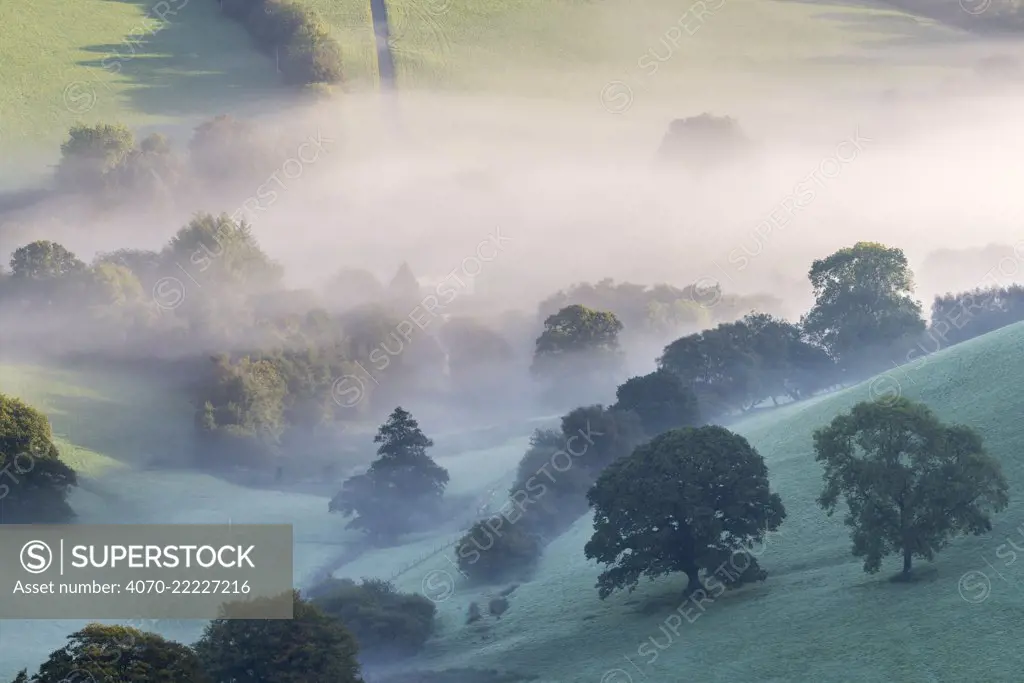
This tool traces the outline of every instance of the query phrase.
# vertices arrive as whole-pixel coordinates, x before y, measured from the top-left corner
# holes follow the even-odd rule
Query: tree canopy
[[[214,681],[238,683],[306,683],[310,681],[329,681],[333,683],[362,683],[357,656],[358,647],[351,633],[337,620],[324,614],[320,609],[294,591],[293,618],[285,620],[218,619],[209,623],[195,648],[201,662]]]
[[[849,413],[837,416],[827,427],[814,432],[815,459],[823,464],[825,485],[818,502],[831,516],[842,497],[849,508],[844,522],[852,529],[853,555],[864,558],[864,571],[871,573],[879,571],[883,557],[895,553],[903,556],[903,575],[911,573],[913,556],[931,561],[954,537],[969,534],[980,535],[991,530],[990,513],[1002,511],[1008,505],[1008,486],[998,462],[984,451],[980,436],[966,425],[945,426],[926,406],[900,396],[857,404]]]
[[[730,586],[765,578],[766,574],[750,551],[755,543],[763,542],[767,532],[776,530],[786,516],[780,497],[770,491],[765,461],[744,438],[718,425],[671,430],[636,448],[632,455],[609,464],[586,496],[594,512],[594,534],[585,547],[586,558],[611,566],[598,577],[599,594],[603,599],[617,589],[634,589],[642,575],[652,578],[668,573],[684,572],[689,580],[687,590],[690,594],[701,587],[701,575]]]
[[[376,579],[363,579],[359,584],[349,579],[332,579],[316,587],[312,602],[327,615],[336,619],[350,631],[358,643],[362,661],[392,661],[395,657],[410,657],[420,651],[433,631],[437,605],[423,595],[398,592],[392,583]]]
[[[0,394],[0,523],[66,523],[76,516],[66,500],[71,488],[78,484],[75,472],[63,462],[53,441],[51,427],[45,415],[18,399]]]
[[[94,623],[68,636],[68,644],[52,653],[30,680],[34,683],[69,683],[73,681],[116,681],[120,683],[216,683],[205,672],[196,654],[190,647],[165,639],[159,635],[117,625],[103,625]]]
[[[612,407],[617,410],[634,412],[638,416],[646,434],[652,437],[674,428],[689,426],[696,426],[701,423],[700,411],[696,394],[675,375],[662,368],[646,375],[633,377],[618,387],[616,394],[617,401]]]
[[[392,538],[413,528],[416,514],[428,514],[436,510],[449,479],[447,470],[437,465],[427,453],[427,449],[433,446],[433,441],[425,436],[409,412],[398,406],[379,430],[373,441],[380,445],[377,451],[378,459],[373,462],[365,474],[357,475],[345,481],[341,490],[329,504],[329,510],[356,516],[348,523],[348,528],[361,529],[376,537]]]
[[[877,243],[859,242],[852,247],[842,249],[823,259],[814,260],[808,276],[814,291],[815,303],[803,319],[802,325],[811,339],[825,348],[845,369],[856,368],[869,356],[889,350],[889,346],[903,338],[920,333],[924,328],[920,305],[913,297],[913,275],[902,250]]]

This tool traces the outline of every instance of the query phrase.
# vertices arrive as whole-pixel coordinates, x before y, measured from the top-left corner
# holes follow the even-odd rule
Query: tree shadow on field
[[[186,412],[187,406],[172,405],[170,401],[158,401],[159,388],[154,388],[152,400],[140,400],[136,397],[112,397],[49,396],[47,402],[52,408],[46,412],[56,434],[76,445],[107,456],[134,467],[145,468],[156,462],[185,462],[192,456],[191,437],[191,422],[182,423],[182,419],[191,420],[191,415]]]
[[[81,66],[107,70],[132,85],[125,93],[131,107],[142,113],[159,116],[208,116],[225,111],[236,111],[239,107],[282,94],[281,78],[273,61],[257,52],[244,28],[236,22],[222,16],[217,3],[210,0],[167,0],[162,4],[154,0],[105,0],[140,6],[140,17],[120,43],[87,46],[82,50],[96,54],[96,59],[79,62]],[[91,91],[94,97],[110,96],[98,82],[89,81],[81,85]]]

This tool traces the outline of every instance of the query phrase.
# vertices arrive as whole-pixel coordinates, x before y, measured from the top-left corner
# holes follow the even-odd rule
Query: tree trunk
[[[699,577],[699,569],[694,567],[687,570],[686,572],[688,579],[688,583],[685,590],[684,597],[688,598],[695,592],[703,587]]]
[[[903,556],[903,574],[907,575],[911,572],[912,564],[912,554],[910,549],[904,549]]]

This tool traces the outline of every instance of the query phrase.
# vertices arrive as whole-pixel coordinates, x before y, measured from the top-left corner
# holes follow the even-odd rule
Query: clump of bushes
[[[472,579],[484,582],[494,582],[527,572],[539,556],[546,540],[559,534],[588,509],[586,493],[606,466],[631,452],[644,438],[642,424],[634,412],[594,405],[577,408],[563,416],[559,430],[541,429],[532,434],[529,448],[520,462],[516,482],[509,492],[509,500],[495,516],[476,522],[456,545],[456,555],[459,569]]]
[[[482,613],[477,602],[471,602],[468,608],[467,615],[467,625],[472,624],[482,619]]]
[[[340,45],[331,35],[328,26],[309,8],[290,0],[222,0],[221,5],[224,14],[241,22],[247,29],[261,51],[275,58],[286,83],[293,85],[307,85],[317,83],[337,83],[342,81],[342,61]]]
[[[437,606],[423,595],[399,593],[390,582],[377,579],[363,579],[360,585],[349,579],[329,579],[314,590],[312,602],[326,614],[341,621],[357,640],[362,658],[367,661],[382,661],[398,657],[408,657],[418,653],[433,631]]]
[[[523,526],[510,523],[507,518],[500,515],[475,523],[456,546],[459,569],[472,579],[489,582],[500,580],[514,574],[527,571],[540,554],[541,547],[538,539]]]
[[[501,615],[509,609],[509,602],[507,598],[503,597],[495,597],[489,603],[489,611],[492,616],[500,619]]]

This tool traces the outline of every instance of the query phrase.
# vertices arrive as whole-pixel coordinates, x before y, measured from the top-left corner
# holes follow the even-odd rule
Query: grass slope
[[[297,587],[306,587],[326,567],[332,567],[360,537],[344,529],[345,519],[328,513],[328,497],[298,493],[248,489],[205,474],[148,469],[154,458],[178,457],[190,450],[192,410],[185,396],[154,378],[133,372],[87,371],[0,364],[0,392],[21,398],[49,415],[63,458],[82,474],[79,488],[72,493],[71,502],[82,524],[286,523],[294,526],[293,576]],[[528,440],[518,437],[487,451],[465,451],[437,457],[438,463],[450,471],[449,495],[485,498],[490,489],[507,490]],[[0,621],[0,681],[10,680],[22,666],[34,670],[70,633],[86,624],[79,621]],[[399,548],[371,554],[346,568],[356,577],[401,569],[451,540],[464,526],[459,522],[442,531],[413,538]],[[143,620],[135,625],[187,643],[197,638],[205,623]]]
[[[606,82],[620,79],[636,94],[681,95],[712,96],[730,81],[772,89],[778,84],[762,82],[767,75],[797,77],[803,82],[813,79],[826,83],[867,76],[878,87],[881,79],[914,80],[935,69],[895,56],[894,50],[966,41],[964,33],[872,2],[802,2],[791,0],[729,0],[701,3],[655,0],[639,5],[628,0],[550,2],[542,0],[388,0],[400,84],[404,87],[433,86],[438,80],[453,87],[560,97],[580,96],[595,99]],[[950,58],[948,68],[963,68]],[[698,17],[698,4],[709,9]],[[644,64],[657,61],[656,72]]]
[[[600,568],[584,559],[582,548],[592,531],[590,518],[583,518],[546,550],[536,579],[521,586],[511,597],[511,609],[498,621],[470,628],[464,625],[467,606],[498,591],[468,588],[442,556],[401,578],[405,590],[420,590],[452,580],[453,591],[438,592],[442,631],[428,646],[425,659],[432,668],[460,667],[499,668],[536,674],[540,681],[614,683],[681,680],[778,682],[799,680],[856,682],[1017,681],[1024,657],[1016,648],[1015,626],[1024,603],[1024,577],[1004,549],[997,558],[997,548],[1011,538],[1021,543],[1018,529],[1024,516],[1024,465],[1019,454],[1022,375],[1016,362],[1024,352],[1024,325],[1013,326],[937,354],[915,367],[897,370],[831,396],[782,408],[735,425],[765,456],[773,484],[787,505],[788,519],[767,544],[761,562],[770,574],[768,582],[720,597],[703,612],[682,606],[691,621],[665,623],[678,606],[685,577],[643,582],[634,594],[618,594],[601,603],[593,586]],[[926,402],[945,420],[968,424],[980,431],[990,452],[1001,460],[1011,485],[1012,506],[997,518],[991,535],[956,540],[932,565],[918,561],[919,582],[909,585],[887,581],[900,569],[899,558],[891,558],[878,576],[865,575],[851,551],[841,514],[828,519],[814,502],[821,488],[821,468],[813,459],[811,433],[871,394],[897,390],[909,397]]]
[[[1016,651],[1015,623],[1024,603],[1024,581],[1004,544],[1018,537],[1024,510],[1024,464],[1018,455],[1021,372],[1015,362],[1024,352],[1024,324],[1000,330],[838,393],[768,411],[732,425],[765,456],[773,484],[787,505],[788,519],[767,544],[760,562],[771,573],[767,582],[719,597],[703,613],[679,603],[684,577],[666,577],[600,602],[594,587],[599,568],[584,558],[582,549],[592,530],[586,516],[546,549],[535,578],[512,593],[510,610],[500,619],[464,625],[469,602],[485,602],[505,586],[470,587],[457,575],[450,548],[430,556],[458,536],[457,525],[408,539],[403,545],[370,552],[336,571],[337,576],[394,578],[399,588],[429,594],[439,606],[439,628],[416,667],[440,669],[463,667],[504,669],[538,675],[541,682],[603,681],[611,683],[688,680],[773,682],[803,680],[847,682],[1016,681],[1024,656]],[[919,582],[907,585],[887,580],[900,569],[899,558],[890,558],[878,576],[863,575],[840,517],[827,518],[814,502],[821,488],[821,467],[812,459],[811,432],[871,394],[896,392],[929,404],[942,419],[969,424],[982,434],[991,453],[1001,460],[1011,485],[1012,507],[996,518],[992,535],[958,540],[932,564],[918,562]],[[357,537],[342,529],[342,520],[326,513],[326,497],[250,490],[200,474],[145,471],[127,447],[92,462],[94,473],[72,499],[84,522],[289,522],[295,525],[295,581],[300,587],[340,556]],[[129,377],[5,366],[0,374],[0,390],[21,395],[50,412],[57,431],[94,454],[119,443],[146,443],[187,433],[180,396],[144,397],[153,388]],[[451,472],[453,496],[506,488],[526,442],[520,437],[498,448],[448,455],[438,459]],[[81,622],[7,622],[0,623],[0,681],[25,666],[34,667]],[[186,642],[198,636],[201,623],[143,622],[140,626]],[[679,607],[693,620],[668,621]]]

